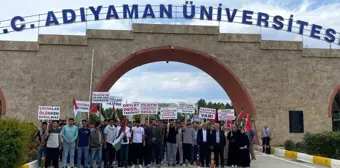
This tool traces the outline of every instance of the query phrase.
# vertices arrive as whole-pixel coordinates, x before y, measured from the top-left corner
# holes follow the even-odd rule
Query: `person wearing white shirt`
[[[110,119],[109,122],[109,126],[108,124],[104,130],[105,138],[104,148],[107,150],[107,160],[105,161],[109,162],[107,164],[108,166],[112,166],[115,158],[115,154],[114,149],[112,143],[113,143],[115,139],[117,134],[116,135],[116,130],[114,124],[113,126],[114,122],[113,119]]]
[[[120,122],[119,121],[115,121],[114,124],[115,128],[114,141],[117,139],[118,139],[118,138],[120,134],[119,134],[121,130]],[[116,151],[115,147],[114,149],[115,154],[118,164],[119,166],[121,162],[120,152],[120,149]],[[115,161],[112,163],[115,164]]]
[[[198,132],[197,138],[197,142],[200,150],[200,157],[199,159],[202,167],[203,166],[210,167],[209,164],[210,160],[209,160],[211,140],[211,135],[209,130],[207,130],[207,124],[205,123],[202,124],[202,130],[201,128]]]
[[[132,130],[132,145],[131,145],[133,153],[133,164],[132,168],[134,168],[137,163],[137,159],[139,162],[139,168],[142,168],[143,158],[143,147],[144,137],[145,131],[144,133],[144,128],[140,126],[140,122],[138,120],[136,123],[136,127],[133,127]]]

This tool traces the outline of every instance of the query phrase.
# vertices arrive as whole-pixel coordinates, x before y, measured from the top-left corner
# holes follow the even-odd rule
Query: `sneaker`
[[[140,163],[139,168],[142,168],[142,165]]]
[[[132,165],[132,168],[135,168],[135,165]]]

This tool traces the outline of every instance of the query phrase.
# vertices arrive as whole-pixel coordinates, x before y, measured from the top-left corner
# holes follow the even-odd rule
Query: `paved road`
[[[305,163],[285,158],[272,155],[267,155],[257,152],[256,154],[257,160],[251,162],[251,168],[327,168],[323,166],[322,166]],[[163,168],[167,167],[167,165],[163,165],[162,168],[165,167]],[[196,166],[191,166],[191,168],[196,168]],[[174,168],[181,168],[178,166]],[[135,167],[138,168],[138,166]]]

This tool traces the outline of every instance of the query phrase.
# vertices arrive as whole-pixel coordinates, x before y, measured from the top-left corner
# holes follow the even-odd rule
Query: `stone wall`
[[[303,134],[289,134],[288,110],[304,110],[304,120],[305,132],[316,132],[331,130],[331,120],[328,116],[328,107],[333,90],[340,82],[340,50],[302,49],[302,42],[272,41],[262,41],[260,35],[234,34],[220,34],[217,27],[134,24],[132,31],[108,30],[87,30],[87,36],[39,35],[39,42],[0,42],[0,86],[5,96],[7,104],[7,117],[16,117],[23,120],[37,121],[37,106],[42,105],[60,105],[62,110],[62,118],[73,116],[72,97],[74,96],[80,100],[87,100],[89,95],[88,91],[91,65],[91,57],[93,49],[95,50],[93,89],[97,85],[101,77],[116,63],[133,52],[152,47],[169,45],[185,47],[216,55],[218,59],[227,65],[239,78],[246,87],[256,107],[256,127],[261,130],[264,124],[268,124],[273,131],[273,139],[275,144],[283,143],[285,139],[299,140]]]

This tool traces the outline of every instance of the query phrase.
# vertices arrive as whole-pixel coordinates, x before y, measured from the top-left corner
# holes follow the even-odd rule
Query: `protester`
[[[237,152],[238,154],[238,141],[239,131],[238,133],[237,128],[234,124],[232,127],[232,129],[228,134],[227,138],[229,142],[228,158],[227,165],[228,166],[236,167],[239,164],[238,159]]]
[[[209,163],[210,148],[211,142],[211,137],[209,131],[208,129],[207,131],[207,124],[205,123],[202,124],[202,130],[201,128],[198,132],[197,138],[198,146],[200,149],[200,162],[201,166],[211,167],[209,165]]]
[[[81,168],[81,162],[82,156],[84,159],[84,167],[87,168],[88,168],[88,164],[89,160],[88,161],[89,151],[89,139],[91,132],[91,131],[87,126],[87,122],[88,121],[84,120],[82,122],[82,128],[79,128],[78,133],[77,148],[76,146],[77,152],[77,167],[80,168]]]
[[[104,167],[107,167],[108,162],[107,155],[106,157],[107,152],[105,142],[106,144],[105,137],[105,132],[104,134],[105,129],[107,126],[109,122],[109,120],[105,119],[103,123],[100,126],[100,127],[102,138],[103,143],[102,148],[102,160],[104,164]]]
[[[59,168],[59,160],[58,162],[59,154],[59,150],[61,150],[61,141],[60,130],[58,126],[58,122],[59,121],[55,120],[53,121],[52,122],[52,126],[48,129],[48,133],[43,136],[47,138],[46,152],[46,156],[45,167],[46,168],[50,167],[51,163],[51,161],[54,168]]]
[[[220,164],[222,168],[224,167],[224,148],[226,144],[226,140],[225,137],[224,132],[220,130],[220,125],[217,123],[216,122],[214,128],[216,129],[213,132],[212,140],[214,151],[214,158],[216,167],[219,167]]]
[[[78,129],[74,124],[74,120],[75,119],[71,118],[67,121],[69,122],[68,125],[63,127],[62,132],[63,146],[63,150],[62,167],[65,168],[66,168],[67,164],[67,158],[69,155],[70,159],[70,166],[73,167],[74,165],[74,157],[76,145],[76,141],[78,136]]]
[[[100,127],[100,123],[98,120],[95,124],[94,129],[91,130],[90,139],[90,150],[91,148],[90,167],[92,168],[93,166],[94,159],[96,158],[97,162],[98,168],[101,168],[102,164],[102,146],[103,142],[102,135]]]
[[[185,127],[182,129],[183,133],[183,145],[184,159],[183,157],[184,165],[185,163],[188,167],[191,162],[192,147],[194,146],[194,134],[195,130],[192,127],[190,121],[188,121],[186,127]]]
[[[114,120],[112,119],[109,120],[109,126],[108,124],[104,130],[105,138],[105,142],[104,147],[107,151],[106,156],[107,154],[107,161],[106,166],[113,167],[113,162],[115,158],[115,151],[112,144],[114,141],[116,137],[115,127],[114,124]]]
[[[183,165],[183,126],[181,122],[177,122],[177,133],[176,138],[177,154],[178,152],[177,156],[179,158],[175,160],[177,160],[177,164]]]
[[[145,136],[144,128],[140,126],[140,122],[138,120],[136,123],[136,127],[133,127],[132,130],[132,134],[133,140],[132,140],[133,158],[133,164],[132,168],[134,168],[138,163],[139,167],[140,168],[142,168],[143,160],[143,144],[145,143],[144,140],[144,134]]]
[[[252,129],[247,132],[247,133],[249,141],[249,149],[251,156],[251,160],[256,160],[255,151],[254,153],[255,139],[255,134],[256,134],[254,130]]]
[[[250,163],[249,146],[249,141],[248,137],[245,132],[244,128],[242,128],[239,135],[238,140],[238,145],[239,149],[238,154],[238,158],[239,162],[238,165],[242,167],[250,167]]]
[[[42,122],[41,127],[38,132],[36,136],[36,140],[38,145],[38,167],[41,168],[41,162],[43,155],[46,159],[46,144],[48,131],[47,128],[47,124],[46,122]]]
[[[228,160],[229,145],[229,140],[227,138],[229,132],[231,131],[229,126],[223,128],[226,130],[224,130],[224,134],[226,139],[226,144],[224,150],[224,158],[226,164]]]
[[[175,127],[174,122],[173,120],[170,120],[170,124],[167,129],[167,156],[168,166],[173,165],[171,166],[175,166],[176,162],[176,152],[177,154],[176,140],[177,132]]]
[[[121,143],[120,153],[120,157],[121,165],[120,163],[119,167],[123,167],[124,166],[126,168],[128,167],[128,162],[129,156],[128,158],[129,151],[131,132],[131,130],[128,125],[127,127],[126,125],[125,130],[125,136],[124,134],[123,139]],[[121,134],[123,130],[121,128],[118,135],[119,137],[120,135]]]
[[[195,122],[193,127],[194,131],[194,145],[192,150],[193,150],[192,154],[194,154],[190,157],[192,158],[191,163],[192,164],[193,164],[198,160],[197,155],[199,151],[198,145],[197,142],[198,124],[196,123]]]

